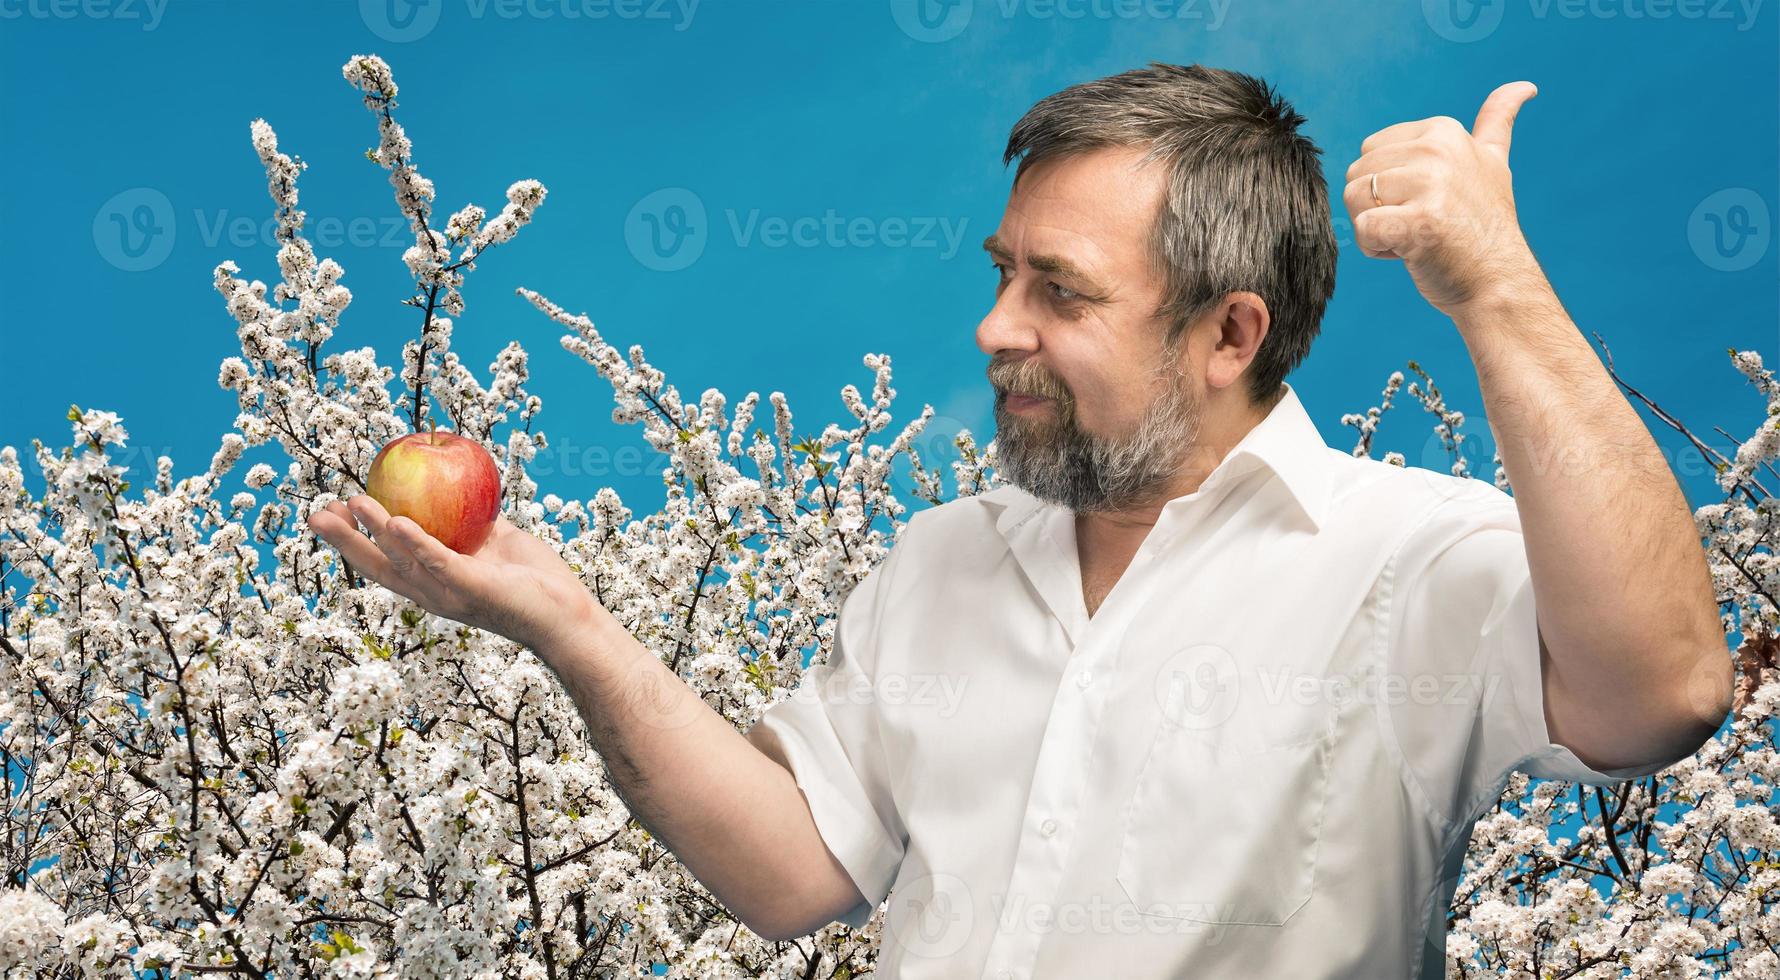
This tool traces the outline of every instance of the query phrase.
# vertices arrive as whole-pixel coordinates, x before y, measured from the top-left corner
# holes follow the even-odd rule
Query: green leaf
[[[368,652],[374,659],[387,660],[392,658],[393,652],[390,646],[383,643],[370,633],[365,633],[362,638]]]

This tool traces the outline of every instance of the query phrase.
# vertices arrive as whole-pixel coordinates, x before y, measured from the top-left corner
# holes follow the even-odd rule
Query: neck
[[[1197,490],[1237,443],[1266,416],[1284,393],[1283,386],[1274,399],[1257,405],[1250,401],[1245,390],[1224,389],[1207,399],[1196,440],[1183,450],[1181,465],[1174,476],[1152,494],[1137,503],[1109,510],[1076,512],[1077,543],[1085,544],[1134,538],[1140,541],[1154,525],[1168,502]]]

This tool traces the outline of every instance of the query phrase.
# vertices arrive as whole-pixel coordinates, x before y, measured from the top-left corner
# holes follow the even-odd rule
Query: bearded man
[[[315,515],[314,527],[368,575],[437,612],[531,644],[575,695],[616,786],[635,813],[738,918],[766,938],[796,938],[835,920],[862,927],[885,900],[882,977],[1440,978],[1445,917],[1472,827],[1516,772],[1601,785],[1660,770],[1695,751],[1728,713],[1731,668],[1698,532],[1661,453],[1557,299],[1517,225],[1508,164],[1511,124],[1534,87],[1514,82],[1491,92],[1470,128],[1447,116],[1399,123],[1364,140],[1341,194],[1364,252],[1403,263],[1423,297],[1452,320],[1470,352],[1513,497],[1484,482],[1356,457],[1325,445],[1285,376],[1306,357],[1333,289],[1336,257],[1327,184],[1300,115],[1263,81],[1231,70],[1159,64],[1074,86],[1040,101],[1013,128],[1004,160],[1019,163],[1001,223],[984,245],[996,273],[994,303],[975,331],[995,393],[997,489],[915,513],[890,553],[845,600],[831,654],[743,737],[629,635],[548,548],[502,522],[483,553],[458,556],[363,496]]]

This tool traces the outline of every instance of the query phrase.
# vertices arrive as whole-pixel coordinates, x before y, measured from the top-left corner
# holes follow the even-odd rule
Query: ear
[[[1210,332],[1210,350],[1205,357],[1205,376],[1208,387],[1220,389],[1237,383],[1254,359],[1269,329],[1270,314],[1264,300],[1257,293],[1241,291],[1230,293],[1192,329]]]

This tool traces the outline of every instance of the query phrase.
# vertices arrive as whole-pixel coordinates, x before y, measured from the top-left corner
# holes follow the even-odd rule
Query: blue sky
[[[814,0],[289,0],[0,0],[0,295],[0,445],[65,444],[69,403],[118,411],[133,435],[135,482],[165,453],[181,476],[204,469],[238,408],[216,382],[218,362],[239,350],[209,272],[226,258],[268,282],[276,277],[264,175],[248,142],[249,121],[262,116],[309,166],[300,188],[318,250],[341,261],[356,298],[332,347],[374,346],[390,364],[417,325],[400,256],[406,244],[383,171],[363,158],[376,129],[338,69],[354,53],[382,54],[403,89],[398,112],[445,214],[472,200],[495,210],[512,180],[537,177],[551,192],[533,225],[478,263],[453,345],[479,370],[511,339],[525,344],[555,450],[533,469],[544,490],[583,499],[610,483],[638,510],[659,499],[658,466],[633,430],[612,425],[608,385],[556,343],[560,331],[512,294],[523,284],[590,315],[614,344],[640,343],[683,394],[784,390],[807,433],[843,416],[839,386],[870,383],[862,355],[892,354],[902,419],[934,405],[933,448],[964,426],[988,440],[992,401],[972,332],[992,300],[994,275],[977,245],[997,225],[1010,180],[999,159],[1008,128],[1032,102],[1069,84],[1161,60],[1238,69],[1267,77],[1306,115],[1335,187],[1365,136],[1393,122],[1444,114],[1468,123],[1494,85],[1527,77],[1542,90],[1517,121],[1512,158],[1522,226],[1575,320],[1606,339],[1624,376],[1726,453],[1760,420],[1762,405],[1724,358],[1727,346],[1777,355],[1777,287],[1777,0],[1405,0],[1381,4],[1223,0]],[[1338,418],[1373,404],[1388,373],[1417,358],[1486,437],[1471,363],[1452,325],[1420,299],[1400,266],[1360,256],[1336,204],[1343,256],[1320,340],[1291,381],[1332,446],[1353,445]],[[1405,405],[1377,443],[1439,468],[1426,425]],[[1695,506],[1720,498],[1705,466],[1676,435],[1658,428]],[[822,234],[789,240],[774,230],[802,219]]]
[[[544,428],[562,448],[537,477],[545,489],[584,499],[609,482],[637,506],[658,498],[657,461],[640,453],[637,432],[610,424],[608,386],[556,343],[559,332],[511,292],[528,285],[591,317],[615,344],[640,343],[684,394],[784,390],[807,428],[843,418],[839,386],[870,383],[861,356],[891,353],[904,417],[932,403],[936,445],[963,425],[988,438],[992,401],[972,332],[991,301],[994,276],[978,244],[997,224],[1010,181],[998,158],[1010,125],[1033,101],[1068,84],[1162,59],[1259,73],[1303,111],[1336,185],[1366,135],[1393,122],[1446,113],[1467,122],[1496,83],[1528,77],[1542,88],[1516,125],[1513,159],[1522,225],[1575,319],[1606,337],[1625,376],[1722,447],[1712,425],[1745,436],[1762,406],[1723,357],[1726,346],[1776,351],[1776,163],[1776,11],[1756,0],[1433,0],[1361,5],[1190,0],[869,0],[857,2],[688,0],[336,0],[311,4],[174,0],[0,0],[0,221],[0,326],[8,397],[0,444],[66,443],[69,403],[122,413],[145,466],[166,452],[180,475],[203,469],[237,409],[215,382],[218,362],[239,350],[209,271],[231,257],[251,276],[275,279],[264,177],[248,142],[248,122],[263,115],[309,167],[300,187],[313,238],[344,265],[356,297],[333,347],[373,345],[390,363],[417,326],[400,257],[404,244],[384,173],[362,157],[376,133],[338,67],[352,53],[381,53],[403,86],[399,113],[445,214],[472,200],[494,209],[511,180],[534,176],[551,189],[534,225],[487,257],[470,279],[453,344],[479,370],[512,338],[529,347]],[[1414,357],[1432,371],[1457,408],[1481,410],[1467,353],[1450,323],[1420,299],[1401,266],[1360,256],[1336,203],[1343,246],[1336,293],[1310,359],[1290,378],[1332,445],[1352,446],[1339,415],[1372,405],[1387,373]],[[1419,462],[1429,428],[1404,412],[1379,441]],[[1696,505],[1715,498],[1706,470],[1664,431]],[[801,218],[834,231],[788,241],[772,229]],[[650,249],[680,241],[700,207],[706,220],[666,262]]]

